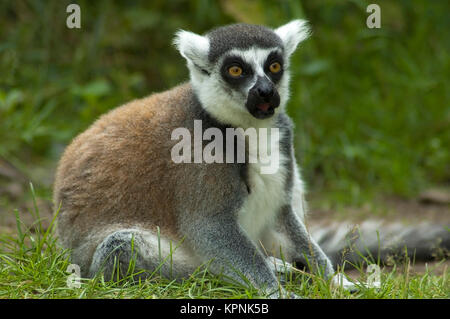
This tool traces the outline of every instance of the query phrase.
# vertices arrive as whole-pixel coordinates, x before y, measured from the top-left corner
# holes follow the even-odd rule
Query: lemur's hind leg
[[[170,241],[147,230],[137,229],[133,228],[120,230],[108,235],[104,239],[97,247],[93,256],[89,272],[89,277],[93,277],[97,274],[102,272],[106,280],[116,280],[135,273],[134,278],[146,278],[153,274],[160,274],[164,277],[178,279],[187,277],[200,265],[193,254],[184,247],[177,247],[178,243],[174,242],[170,246]]]

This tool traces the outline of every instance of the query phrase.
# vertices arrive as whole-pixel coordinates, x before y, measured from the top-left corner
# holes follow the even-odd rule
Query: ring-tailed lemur
[[[102,271],[108,280],[118,270],[122,275],[126,273],[131,259],[135,261],[135,271],[143,270],[142,275],[147,275],[156,269],[164,275],[178,278],[187,276],[203,263],[209,263],[208,269],[243,283],[249,282],[272,297],[284,297],[284,290],[279,286],[270,255],[284,258],[287,262],[306,261],[329,277],[333,275],[333,266],[317,243],[311,238],[304,225],[303,183],[294,157],[292,124],[284,110],[289,94],[289,58],[300,42],[308,37],[308,28],[303,20],[295,20],[274,30],[259,25],[235,24],[215,29],[202,36],[182,30],[176,34],[175,43],[190,70],[190,81],[168,91],[130,102],[104,115],[67,147],[58,166],[54,188],[54,203],[59,209],[58,234],[63,246],[71,250],[72,262],[79,265],[83,276],[91,277]],[[259,147],[250,145],[245,136],[227,136],[225,131],[230,128],[277,128],[279,133],[269,136],[276,141],[270,153],[279,153],[279,167],[275,174],[261,174],[261,162],[248,162],[178,163],[170,156],[177,141],[172,139],[172,132],[179,127],[195,134],[195,121],[202,121],[202,135],[211,128],[227,137],[226,145],[236,138],[246,140],[245,159],[259,157]]]

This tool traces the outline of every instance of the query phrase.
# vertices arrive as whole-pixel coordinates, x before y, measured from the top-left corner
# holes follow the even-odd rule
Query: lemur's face
[[[175,43],[188,62],[193,87],[203,107],[219,121],[235,125],[248,126],[256,120],[263,120],[272,117],[276,112],[277,107],[283,108],[288,98],[288,84],[289,78],[288,65],[290,55],[294,52],[298,44],[308,36],[308,30],[304,21],[296,20],[274,30],[262,26],[243,24],[235,24],[212,30],[204,36],[185,31],[178,32]]]
[[[278,85],[282,79],[284,66],[282,48],[265,49],[261,48],[252,48],[247,50],[242,50],[234,49],[223,55],[220,60],[220,83],[237,104],[244,105],[250,114],[259,120],[273,116],[276,108],[280,106],[280,95],[278,91]]]

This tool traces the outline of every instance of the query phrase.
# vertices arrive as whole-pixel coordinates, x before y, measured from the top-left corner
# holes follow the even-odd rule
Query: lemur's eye
[[[228,72],[231,76],[236,77],[240,76],[241,75],[243,71],[241,67],[237,66],[230,66],[232,67],[228,68]]]
[[[269,68],[270,72],[274,73],[278,73],[281,69],[281,64],[279,62],[275,62],[273,63],[269,66]]]

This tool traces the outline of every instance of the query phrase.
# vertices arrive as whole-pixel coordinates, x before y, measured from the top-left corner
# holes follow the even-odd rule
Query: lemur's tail
[[[308,227],[313,237],[319,244],[335,265],[342,265],[345,260],[355,264],[362,260],[361,256],[370,257],[372,262],[386,262],[391,257],[408,257],[416,261],[425,261],[440,258],[448,258],[450,250],[450,223],[442,224],[423,222],[413,225],[407,225],[399,221],[389,222],[373,219],[356,224],[341,222],[328,223],[320,222],[310,223]],[[346,268],[352,264],[346,263]]]

